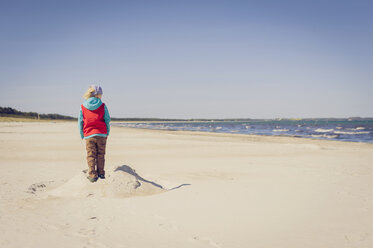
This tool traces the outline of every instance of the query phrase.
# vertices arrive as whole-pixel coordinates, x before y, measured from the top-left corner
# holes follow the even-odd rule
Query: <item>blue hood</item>
[[[83,106],[88,109],[91,110],[95,110],[101,106],[102,104],[102,103],[101,99],[94,97],[92,97],[84,101]]]

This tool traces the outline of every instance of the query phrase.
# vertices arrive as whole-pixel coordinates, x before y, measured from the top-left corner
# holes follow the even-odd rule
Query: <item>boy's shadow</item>
[[[152,181],[147,180],[142,177],[139,175],[138,175],[136,171],[129,166],[127,165],[122,165],[115,169],[114,172],[118,171],[122,171],[127,173],[135,177],[137,180],[152,184],[152,185],[161,189],[169,191],[172,190],[180,188],[184,186],[188,186],[192,184],[182,184],[178,186],[174,187],[170,189],[165,189],[163,186]]]

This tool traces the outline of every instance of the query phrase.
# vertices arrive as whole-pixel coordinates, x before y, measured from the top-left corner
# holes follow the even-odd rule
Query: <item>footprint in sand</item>
[[[368,237],[369,237],[369,233],[365,232],[357,232],[355,233],[351,233],[347,234],[344,236],[348,243],[352,244],[357,245],[362,242],[365,242]]]
[[[90,229],[80,228],[82,229],[78,229],[80,230],[73,235],[80,237],[85,237],[83,238],[88,237],[95,236],[96,234],[96,230],[94,229]]]
[[[221,245],[210,238],[206,237],[205,237],[196,236],[191,239],[194,241],[195,241],[208,245],[213,246],[211,247],[221,248]]]
[[[164,217],[156,214],[156,215],[153,216],[156,222],[157,222],[159,227],[167,231],[175,231],[179,230],[178,226],[175,225],[171,223]]]
[[[28,189],[26,192],[32,194],[37,194],[44,191],[48,188],[56,184],[56,182],[52,181],[44,181],[46,182],[41,182],[32,184]]]

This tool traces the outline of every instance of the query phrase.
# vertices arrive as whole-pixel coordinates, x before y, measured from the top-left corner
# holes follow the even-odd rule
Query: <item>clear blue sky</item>
[[[36,1],[0,1],[0,106],[9,106],[24,111],[34,111],[42,113],[57,113],[77,116],[84,92],[92,82],[101,85],[104,91],[103,99],[113,117],[219,118],[336,117],[360,116],[373,118],[373,1],[269,1],[201,0],[176,1]]]

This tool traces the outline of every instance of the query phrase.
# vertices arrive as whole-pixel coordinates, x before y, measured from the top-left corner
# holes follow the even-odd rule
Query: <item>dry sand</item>
[[[85,144],[80,139],[76,123],[10,123],[2,122],[0,126],[0,169],[0,247],[106,247],[110,248],[123,247],[209,247],[300,248],[313,247],[318,248],[373,247],[373,144],[324,141],[293,138],[144,130],[113,127],[108,141],[106,163],[107,179],[91,184],[82,171],[86,169]]]

